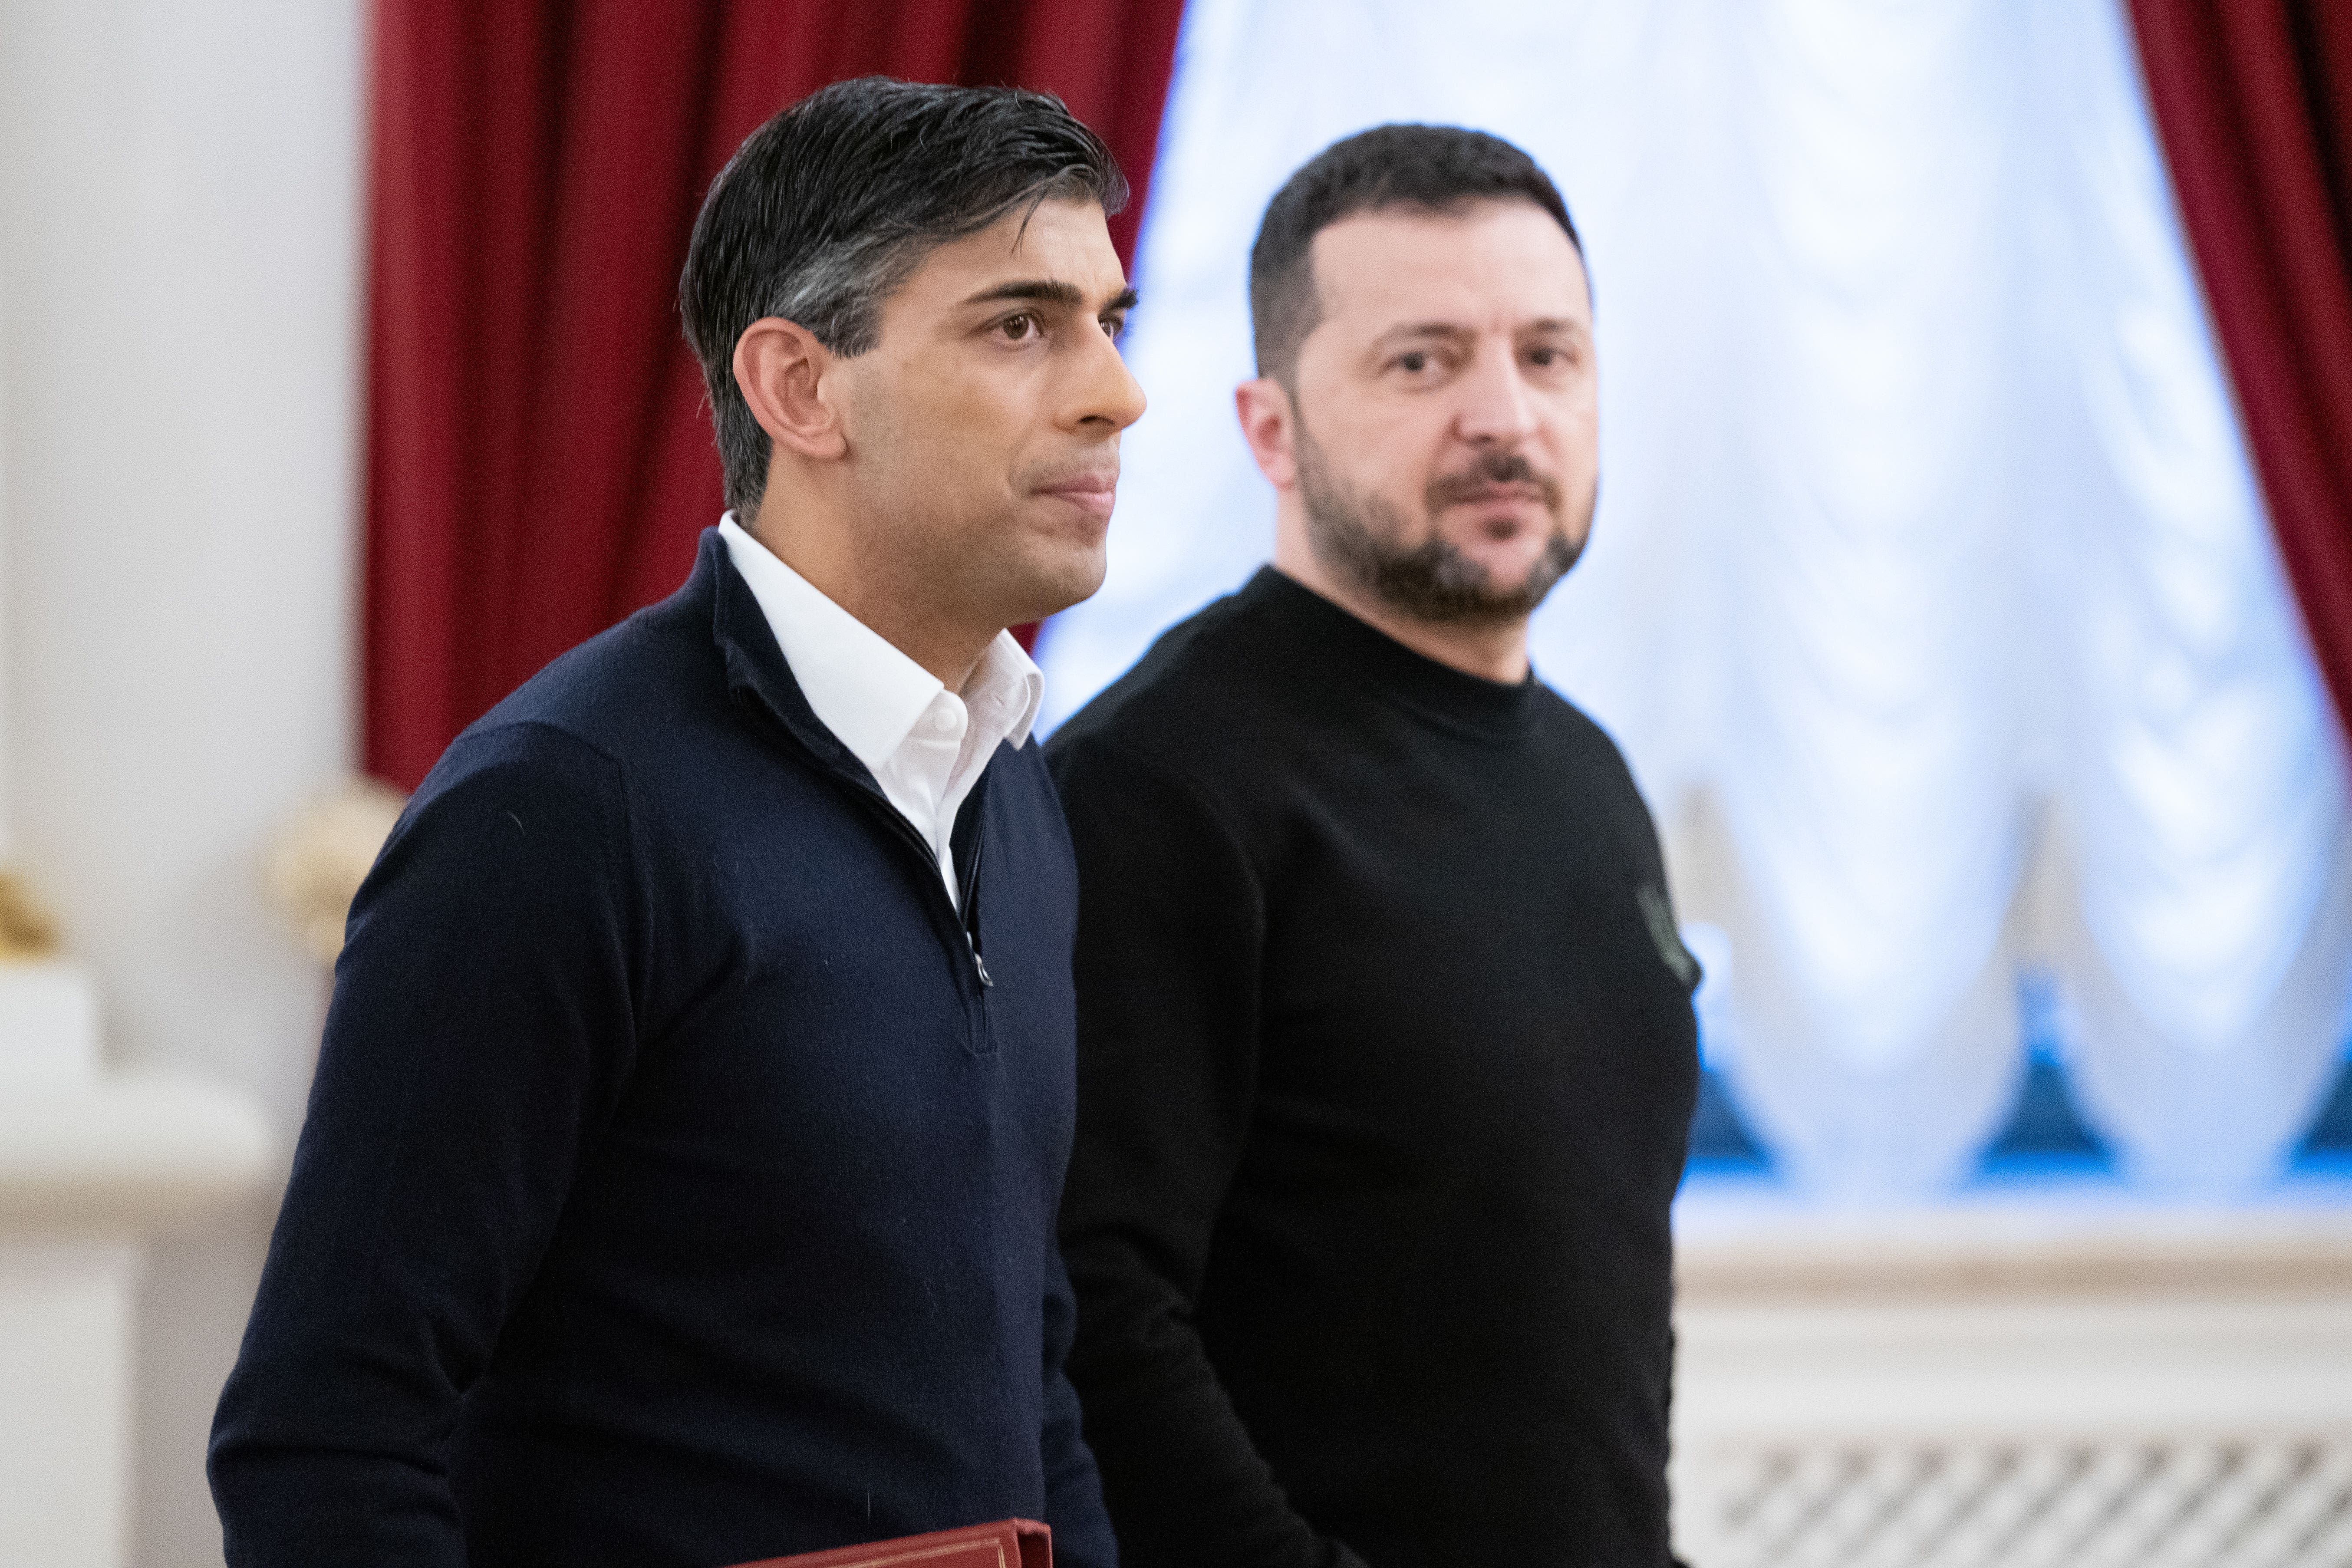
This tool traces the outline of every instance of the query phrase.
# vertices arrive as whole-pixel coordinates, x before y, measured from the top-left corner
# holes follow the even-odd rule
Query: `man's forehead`
[[[1000,281],[1048,280],[1066,285],[1087,295],[1116,293],[1125,287],[1124,270],[1110,242],[1102,208],[1093,202],[1051,200],[1016,208],[983,229],[937,247],[916,275],[960,296]]]
[[[1557,222],[1540,208],[1525,202],[1482,202],[1456,211],[1393,206],[1352,215],[1318,231],[1313,245],[1314,276],[1324,318],[1357,317],[1356,325],[1384,331],[1391,317],[1438,320],[1453,317],[1590,320],[1589,299],[1580,255]]]

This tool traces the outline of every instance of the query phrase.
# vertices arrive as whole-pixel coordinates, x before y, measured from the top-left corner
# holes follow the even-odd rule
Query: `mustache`
[[[1517,484],[1536,489],[1547,509],[1557,513],[1562,505],[1562,490],[1556,478],[1538,472],[1523,454],[1496,450],[1483,455],[1465,469],[1435,478],[1426,487],[1425,503],[1433,514],[1449,506],[1475,499],[1481,491],[1494,486]]]

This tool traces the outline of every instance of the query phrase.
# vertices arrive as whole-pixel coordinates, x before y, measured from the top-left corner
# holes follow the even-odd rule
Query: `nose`
[[[1538,425],[1536,406],[1511,346],[1506,343],[1481,354],[1457,384],[1462,397],[1456,412],[1457,432],[1463,440],[1476,445],[1515,446],[1534,435]]]
[[[1092,427],[1096,434],[1114,434],[1134,424],[1145,411],[1148,400],[1108,333],[1092,333],[1085,350],[1073,424],[1081,428]]]

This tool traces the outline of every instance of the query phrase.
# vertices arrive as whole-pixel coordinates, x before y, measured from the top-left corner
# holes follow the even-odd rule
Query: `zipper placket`
[[[853,779],[858,796],[871,810],[878,812],[905,843],[915,849],[923,861],[927,874],[925,880],[929,895],[950,904],[950,911],[965,938],[979,984],[984,988],[992,988],[994,983],[986,966],[979,940],[975,902],[982,845],[984,835],[976,827],[969,869],[961,885],[961,910],[957,910],[939,875],[937,855],[917,829],[883,796]]]
[[[973,957],[979,980],[984,988],[992,988],[994,983],[987,968],[979,938],[979,878],[984,842],[985,810],[975,823],[969,864],[965,870],[961,885],[960,915]]]

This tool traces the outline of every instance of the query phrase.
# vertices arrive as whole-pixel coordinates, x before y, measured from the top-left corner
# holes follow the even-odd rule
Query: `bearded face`
[[[1570,518],[1559,480],[1537,469],[1526,454],[1498,449],[1479,453],[1462,469],[1432,477],[1423,488],[1417,519],[1384,495],[1349,489],[1302,422],[1297,439],[1298,479],[1313,549],[1327,566],[1396,612],[1413,619],[1438,625],[1501,625],[1528,617],[1574,564],[1587,538],[1593,504],[1589,495],[1579,516]],[[1516,574],[1501,570],[1449,539],[1439,522],[1448,511],[1507,498],[1536,501],[1549,519],[1540,534],[1540,547]],[[1489,536],[1504,542],[1517,530],[1515,519],[1507,529],[1488,528]]]
[[[1317,314],[1278,392],[1288,404],[1288,458],[1312,554],[1328,574],[1398,615],[1434,626],[1494,626],[1524,620],[1576,561],[1589,533],[1597,489],[1597,384],[1589,298],[1580,256],[1559,223],[1530,202],[1486,200],[1444,212],[1397,206],[1351,215],[1318,233],[1312,255]]]

